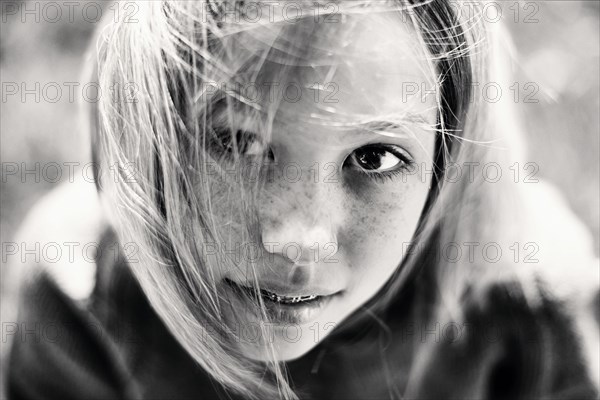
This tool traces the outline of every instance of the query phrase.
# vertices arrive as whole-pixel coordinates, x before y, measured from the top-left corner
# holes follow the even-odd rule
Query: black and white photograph
[[[0,238],[2,263],[0,271],[0,400],[600,400],[600,0],[0,0]]]

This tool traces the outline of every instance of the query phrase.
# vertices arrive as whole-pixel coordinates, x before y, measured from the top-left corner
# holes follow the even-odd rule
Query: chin
[[[275,337],[274,347],[275,347],[277,359],[281,361],[291,361],[300,358],[308,353],[320,343],[320,340],[315,340],[313,331],[303,332],[303,336],[298,338],[296,341],[291,341],[285,337]],[[295,335],[295,329],[291,328],[291,335]]]
[[[333,329],[335,324],[331,322],[324,322],[316,321],[309,324],[302,324],[272,325],[271,332],[270,341],[273,345],[276,357],[278,361],[292,361],[302,357],[307,354],[317,346]],[[268,361],[268,357],[264,349],[247,343],[243,348],[250,358],[259,361]]]

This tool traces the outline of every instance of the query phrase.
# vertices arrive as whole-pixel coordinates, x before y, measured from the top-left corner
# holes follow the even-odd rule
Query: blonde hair
[[[234,344],[240,338],[223,323],[223,311],[229,304],[217,290],[212,265],[222,268],[232,261],[225,259],[208,259],[201,244],[221,241],[213,219],[210,184],[204,178],[198,189],[197,176],[208,176],[207,164],[220,165],[205,150],[210,137],[211,111],[216,99],[205,95],[203,82],[235,81],[246,66],[262,56],[243,52],[239,34],[252,31],[263,41],[272,43],[283,35],[302,44],[301,31],[282,26],[281,21],[224,22],[222,11],[238,1],[162,1],[140,1],[137,23],[113,22],[103,29],[94,49],[97,75],[103,93],[135,83],[134,101],[103,96],[97,107],[98,123],[93,145],[103,171],[117,164],[120,175],[116,179],[99,176],[99,187],[120,240],[138,244],[140,261],[130,266],[153,307],[186,351],[223,386],[251,398],[296,398],[285,376],[285,366],[276,359],[268,343],[264,344],[272,360],[265,367],[248,359]],[[517,126],[512,126],[510,101],[486,102],[472,84],[501,80],[500,72],[507,69],[497,66],[497,24],[491,24],[482,17],[481,6],[448,0],[414,1],[353,0],[320,3],[336,4],[335,11],[345,15],[394,10],[413,27],[431,68],[430,72],[439,89],[437,94],[438,114],[435,179],[413,243],[427,250],[408,254],[384,289],[364,308],[377,310],[393,301],[410,275],[420,268],[435,268],[440,296],[439,319],[461,320],[461,296],[467,287],[497,281],[501,273],[511,279],[512,269],[479,259],[453,264],[428,259],[429,251],[442,243],[482,242],[514,237],[504,219],[506,211],[519,202],[516,186],[501,182],[485,185],[480,170],[488,163],[497,163],[503,171],[520,156],[512,151],[520,149]],[[463,166],[473,160],[472,173],[452,183],[445,179],[445,167],[452,162]],[[252,219],[251,199],[241,199],[237,216],[244,222]],[[296,1],[312,17],[315,1]],[[457,12],[463,7],[474,7],[475,13]],[[127,176],[129,165],[134,166],[135,178]],[[413,374],[421,373],[416,365]]]

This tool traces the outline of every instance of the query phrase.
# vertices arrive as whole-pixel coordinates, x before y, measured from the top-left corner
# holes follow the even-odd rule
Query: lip
[[[301,287],[285,286],[275,282],[267,281],[262,281],[260,284],[260,288],[264,290],[280,296],[291,297],[309,296],[314,295],[323,297],[335,295],[342,290],[334,290],[316,286],[305,286]],[[253,288],[253,283],[239,282],[226,278],[225,281],[229,284],[233,284],[250,288]]]
[[[295,290],[294,291],[282,289],[280,285],[272,285],[264,286],[261,284],[261,296],[265,305],[270,322],[277,324],[305,324],[311,322],[318,317],[325,307],[334,298],[340,294],[340,292],[333,293],[323,290],[305,288],[301,291]],[[250,305],[248,301],[248,294],[252,295],[256,293],[254,289],[249,285],[247,286],[229,279],[225,279],[225,286],[235,295],[236,299],[245,305],[247,310],[256,312],[255,308]],[[290,303],[274,301],[266,292],[280,296],[291,297],[302,297],[307,300]]]

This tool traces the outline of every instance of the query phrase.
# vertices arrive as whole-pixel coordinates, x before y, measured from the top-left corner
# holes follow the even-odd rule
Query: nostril
[[[302,286],[308,283],[310,275],[307,269],[300,266],[295,265],[289,276],[289,280],[292,285],[298,286]]]

